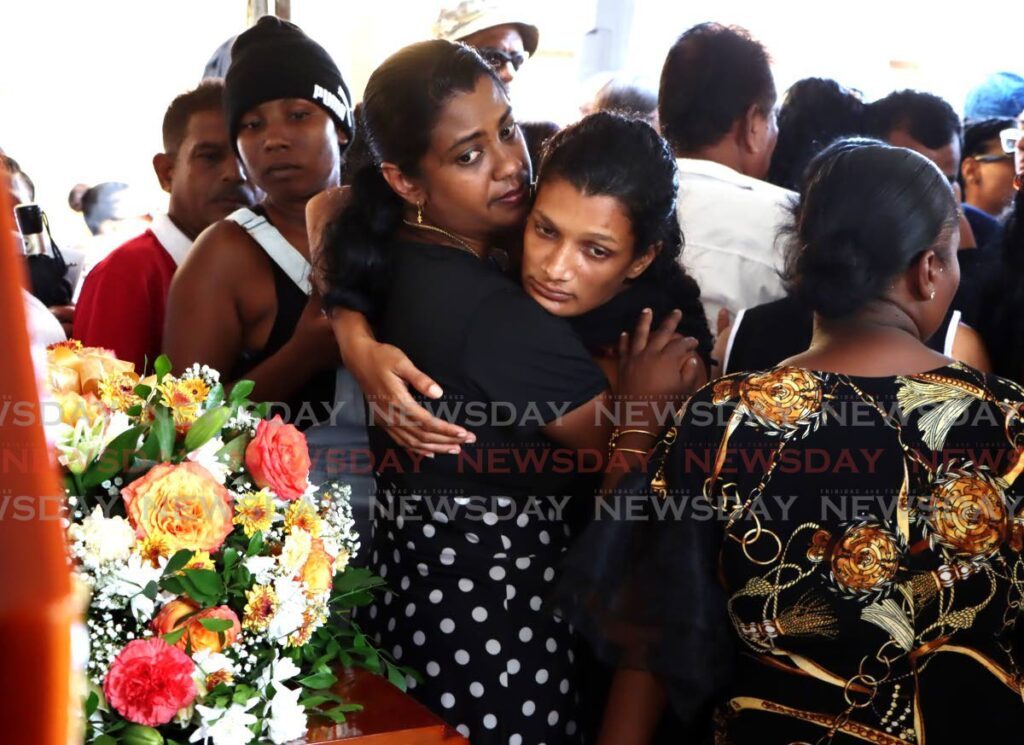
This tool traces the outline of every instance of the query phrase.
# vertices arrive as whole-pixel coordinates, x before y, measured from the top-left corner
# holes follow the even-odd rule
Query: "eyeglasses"
[[[1012,163],[1014,160],[1014,155],[1011,153],[1007,153],[1003,154],[993,154],[974,156],[969,156],[974,160],[980,163],[992,163],[1005,162]]]
[[[513,52],[507,53],[500,49],[487,47],[477,48],[478,52],[487,63],[494,69],[499,71],[507,64],[511,64],[514,70],[518,71],[525,61],[525,55],[519,52]]]
[[[1017,146],[1018,141],[1024,136],[1024,132],[1018,127],[1003,129],[999,134],[1000,143],[1005,153],[1013,153]]]

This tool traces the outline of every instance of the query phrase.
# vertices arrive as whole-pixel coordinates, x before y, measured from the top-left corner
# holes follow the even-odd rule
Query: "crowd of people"
[[[1000,72],[970,94],[962,120],[950,103],[926,91],[900,90],[871,103],[833,79],[801,79],[778,100],[768,50],[743,29],[706,22],[682,32],[666,56],[657,92],[628,77],[609,81],[574,124],[518,121],[515,74],[538,49],[540,30],[499,4],[465,0],[440,14],[436,37],[399,49],[375,70],[359,96],[324,49],[294,24],[266,16],[215,54],[212,77],[169,103],[153,168],[169,204],[137,234],[79,257],[49,246],[26,300],[34,336],[43,343],[66,337],[111,350],[143,372],[164,352],[178,369],[199,363],[256,383],[254,395],[307,433],[317,482],[350,482],[365,530],[363,562],[389,585],[356,619],[390,658],[409,669],[410,692],[475,745],[822,742],[939,743],[996,741],[1024,722],[1017,617],[1024,601],[1024,517],[1014,485],[1024,462],[1024,196],[1024,78]],[[139,218],[124,184],[104,184],[72,191],[96,236]],[[32,181],[6,154],[4,169],[15,205],[32,203]]]

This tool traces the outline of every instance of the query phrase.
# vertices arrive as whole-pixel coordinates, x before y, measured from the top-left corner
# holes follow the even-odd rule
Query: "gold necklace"
[[[482,258],[466,241],[451,233],[441,228],[423,223],[414,223],[406,219],[402,219],[404,224],[414,228],[436,232],[446,237],[457,244],[451,247],[467,252],[472,255],[478,260]]]

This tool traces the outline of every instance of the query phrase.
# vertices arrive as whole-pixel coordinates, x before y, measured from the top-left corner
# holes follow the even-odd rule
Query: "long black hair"
[[[790,292],[816,313],[831,319],[849,318],[871,301],[882,297],[892,280],[908,268],[915,258],[957,228],[957,205],[948,181],[933,163],[916,152],[869,139],[853,138],[835,142],[813,159],[807,169],[803,191],[793,210],[793,222],[782,233],[789,238],[784,275]]]
[[[676,211],[678,176],[674,157],[668,143],[645,121],[611,112],[597,112],[558,132],[546,144],[538,172],[538,190],[549,180],[563,179],[584,195],[612,197],[618,201],[630,219],[634,240],[634,254],[638,256],[656,243],[661,246],[651,264],[632,284],[639,290],[635,295],[642,304],[665,305],[667,310],[678,308],[684,312],[679,331],[697,339],[705,358],[711,350],[711,336],[696,281],[684,272],[679,262],[684,242]],[[582,333],[591,313],[601,314],[600,308],[579,318],[574,324]],[[632,330],[636,315],[623,320],[628,325],[614,331]],[[658,304],[659,295],[667,302]]]
[[[457,93],[471,92],[484,75],[503,87],[492,68],[470,47],[439,39],[409,45],[388,58],[372,74],[365,89],[358,128],[371,157],[352,175],[350,197],[343,210],[325,229],[324,248],[317,261],[317,279],[325,308],[344,306],[373,317],[389,286],[389,265],[386,246],[400,224],[405,202],[389,187],[379,168],[384,161],[396,164],[404,174],[414,177],[420,173],[420,161],[429,148],[432,132],[446,103]]]

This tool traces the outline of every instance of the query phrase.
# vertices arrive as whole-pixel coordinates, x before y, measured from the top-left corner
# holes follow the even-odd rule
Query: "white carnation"
[[[270,622],[268,630],[270,638],[283,645],[287,643],[287,637],[296,631],[303,625],[305,608],[307,602],[302,584],[288,578],[280,578],[274,582],[274,588],[279,600],[279,607]]]
[[[127,561],[136,540],[135,532],[128,521],[119,516],[106,518],[101,507],[97,505],[90,514],[79,524],[71,525],[68,531],[72,541],[80,542],[82,547],[81,558],[86,564],[93,565]]]
[[[225,446],[220,437],[214,437],[199,448],[191,452],[187,456],[188,460],[196,463],[205,468],[214,478],[217,482],[223,485],[226,481],[231,468],[221,459],[217,456],[217,452]]]
[[[253,556],[245,559],[243,563],[245,567],[253,576],[257,584],[268,584],[273,578],[276,572],[277,564],[277,559],[272,556]]]

